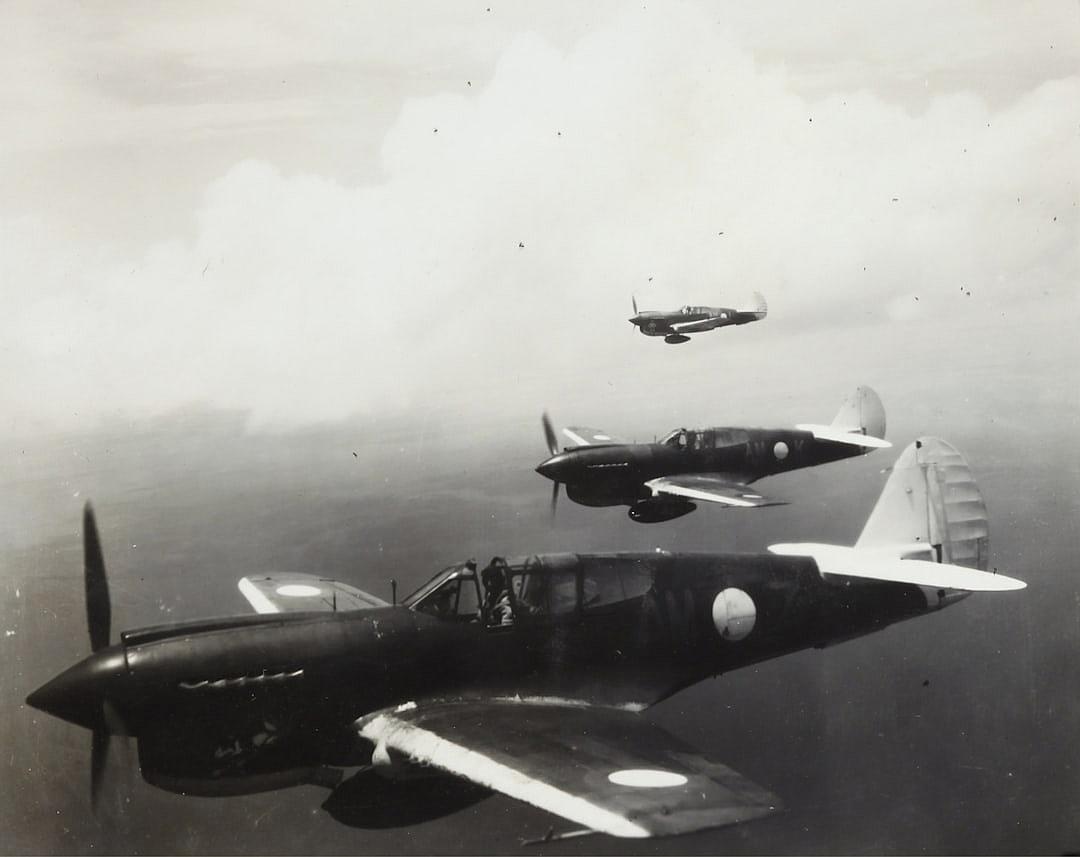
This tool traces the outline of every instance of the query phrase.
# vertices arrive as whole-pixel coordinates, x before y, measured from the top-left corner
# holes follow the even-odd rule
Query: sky
[[[0,140],[0,400],[11,437],[149,417],[192,406],[242,410],[256,431],[370,416],[442,418],[467,404],[497,419],[555,405],[584,417],[604,393],[617,402],[700,371],[705,348],[718,367],[714,390],[738,367],[803,365],[808,354],[855,369],[812,393],[831,400],[903,360],[940,369],[934,343],[959,342],[948,362],[979,359],[987,336],[1021,356],[1050,347],[1050,364],[1075,363],[1078,347],[1045,331],[1077,321],[1080,274],[1080,11],[1075,3],[834,4],[809,10],[799,3],[487,4],[165,5],[11,3],[0,40],[0,106],[11,120]],[[636,335],[626,321],[633,295],[643,309],[738,302],[753,289],[765,293],[772,315],[763,323],[674,349]]]

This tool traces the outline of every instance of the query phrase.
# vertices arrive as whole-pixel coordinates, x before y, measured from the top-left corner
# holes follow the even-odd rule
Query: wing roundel
[[[389,606],[388,602],[341,582],[313,575],[294,573],[273,574],[240,578],[238,588],[257,613],[264,614],[301,611],[345,611]]]

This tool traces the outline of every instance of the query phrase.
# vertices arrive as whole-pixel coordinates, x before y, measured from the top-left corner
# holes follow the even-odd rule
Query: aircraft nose
[[[28,696],[25,702],[30,706],[64,720],[93,730],[102,725],[104,701],[119,678],[126,674],[126,669],[123,652],[119,647],[109,647],[91,655],[54,678]]]
[[[572,462],[569,456],[565,453],[559,453],[543,462],[536,468],[536,472],[554,481],[563,482],[567,482],[572,468]]]

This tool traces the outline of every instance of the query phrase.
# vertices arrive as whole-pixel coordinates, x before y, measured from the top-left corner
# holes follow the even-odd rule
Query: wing
[[[388,602],[348,585],[327,578],[302,574],[277,574],[264,576],[241,578],[238,583],[239,590],[258,613],[275,613],[297,611],[344,611],[389,606]]]
[[[679,323],[672,323],[670,326],[674,332],[681,333],[705,332],[721,326],[734,323],[733,312],[724,310],[718,315],[699,320]]]
[[[599,429],[587,427],[571,426],[563,428],[563,434],[577,446],[587,446],[617,444],[625,442]]]
[[[719,474],[687,474],[658,477],[644,483],[656,495],[666,495],[717,503],[737,507],[755,507],[786,504],[786,501],[769,498],[757,492],[748,485]]]
[[[724,765],[704,757],[637,714],[619,710],[516,700],[416,705],[411,703],[371,714],[356,722],[360,733],[380,747],[400,752],[414,762],[443,770],[528,803],[599,832],[622,837],[646,837],[678,834],[751,820],[779,810],[779,799]]]

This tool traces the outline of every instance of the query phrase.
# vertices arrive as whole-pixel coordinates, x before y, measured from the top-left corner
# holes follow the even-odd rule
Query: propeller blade
[[[91,757],[91,778],[90,789],[92,811],[97,812],[100,789],[106,767],[110,744],[110,735],[102,725],[93,730],[92,734]]]
[[[557,481],[553,481],[553,486],[550,509],[552,522],[555,518],[559,494],[559,487],[560,483]]]
[[[638,315],[638,311],[636,303],[636,297],[632,295],[632,299],[633,311],[636,317],[637,313]]]
[[[100,797],[103,789],[114,790],[119,788],[129,796],[132,791],[131,773],[134,767],[128,728],[121,715],[107,698],[102,704],[101,721],[92,732],[91,757],[90,763],[91,773],[91,810],[96,814],[100,806]],[[117,765],[109,762],[113,757],[113,749],[117,736],[121,739],[121,760],[119,764],[123,772],[120,778],[117,777]],[[111,765],[111,773],[106,774]]]
[[[553,456],[559,453],[557,438],[548,414],[545,411],[542,416],[542,423],[547,444],[551,455]]]
[[[84,548],[84,578],[88,626],[92,652],[108,646],[111,632],[111,609],[109,592],[103,555],[93,510],[88,502],[84,510],[83,528]]]

